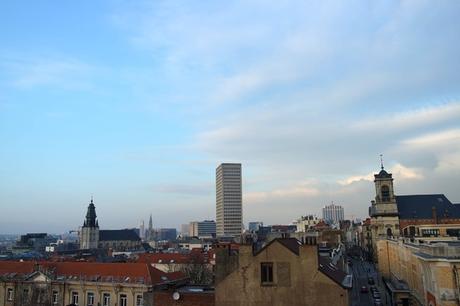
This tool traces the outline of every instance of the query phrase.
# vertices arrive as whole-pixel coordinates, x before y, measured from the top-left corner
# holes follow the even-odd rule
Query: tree
[[[206,263],[201,254],[197,253],[190,253],[190,262],[182,267],[182,271],[190,280],[192,284],[199,285],[197,284],[204,285],[208,285],[212,284],[213,280],[213,273],[208,263]]]

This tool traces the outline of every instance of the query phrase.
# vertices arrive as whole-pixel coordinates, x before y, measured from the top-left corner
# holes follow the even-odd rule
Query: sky
[[[136,227],[152,213],[154,227],[177,227],[192,220],[215,219],[215,169],[221,162],[241,162],[243,171],[243,221],[262,221],[266,224],[286,224],[305,214],[320,214],[322,207],[333,202],[344,207],[347,218],[365,218],[375,193],[371,175],[380,170],[380,154],[383,154],[385,168],[393,174],[396,194],[444,193],[454,204],[460,202],[460,1],[428,1],[130,1],[0,1],[0,233],[50,232],[57,233],[76,229],[82,225],[89,200],[93,194],[100,226],[105,229]]]

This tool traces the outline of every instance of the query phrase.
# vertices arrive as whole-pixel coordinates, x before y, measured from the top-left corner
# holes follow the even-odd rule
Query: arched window
[[[416,235],[416,230],[414,226],[410,226],[409,229],[409,234],[412,238],[413,237]]]
[[[388,186],[387,185],[383,185],[381,188],[381,193],[382,201],[386,202],[389,201],[390,201],[390,191]]]
[[[392,232],[391,228],[387,228],[387,236],[390,237],[392,236]]]

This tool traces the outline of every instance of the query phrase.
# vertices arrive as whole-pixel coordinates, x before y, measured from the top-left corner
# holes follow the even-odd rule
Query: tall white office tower
[[[217,167],[216,172],[216,233],[218,237],[229,236],[237,237],[241,235],[242,231],[242,184],[241,163],[222,163]]]
[[[145,221],[141,220],[139,228],[139,238],[140,236],[141,240],[144,240],[145,236],[145,229],[144,222]]]
[[[331,203],[331,205],[327,205],[323,207],[322,211],[323,215],[323,219],[327,222],[331,224],[339,224],[340,221],[344,220],[344,210],[342,206]]]

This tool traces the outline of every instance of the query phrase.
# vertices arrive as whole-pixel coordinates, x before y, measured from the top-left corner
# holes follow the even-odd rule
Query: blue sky
[[[344,205],[347,217],[364,217],[374,192],[370,174],[378,169],[379,154],[384,153],[386,166],[394,173],[396,190],[399,194],[443,193],[454,202],[460,202],[460,59],[460,3],[456,1],[431,2],[427,1],[272,1],[119,1],[37,2],[4,1],[0,5],[0,231],[6,233],[33,231],[61,232],[81,225],[89,199],[93,193],[101,226],[105,228],[133,227],[152,212],[155,226],[176,226],[194,220],[215,218],[215,167],[221,162],[241,162],[244,168],[244,221],[262,220],[266,223],[288,223],[302,214],[319,213],[322,206],[332,201]]]

